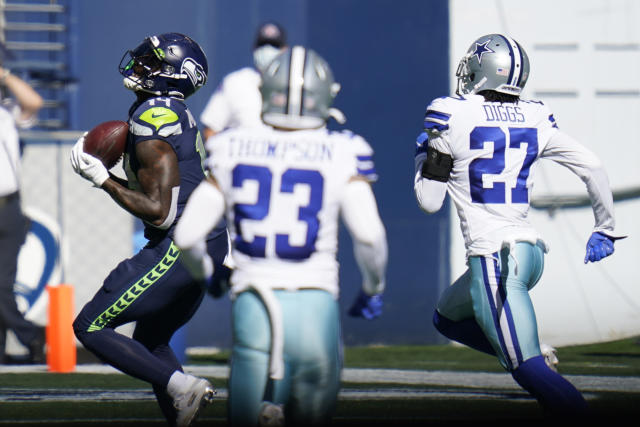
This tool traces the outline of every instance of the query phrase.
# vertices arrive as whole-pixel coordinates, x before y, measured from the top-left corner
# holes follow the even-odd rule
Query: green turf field
[[[345,379],[333,425],[468,425],[483,422],[502,425],[507,424],[548,423],[537,403],[517,386],[493,358],[463,347],[444,345],[438,346],[357,347],[345,349]],[[9,367],[0,367],[0,425],[103,426],[139,426],[164,425],[164,421],[147,384],[118,373],[101,374],[87,373],[55,374],[42,369],[38,372],[10,372]],[[607,422],[614,425],[636,425],[640,410],[640,340],[634,338],[603,344],[559,348],[559,372],[572,381],[585,395],[591,408],[592,421]],[[226,381],[223,375],[208,377],[219,390],[218,400],[204,410],[197,425],[226,425]],[[215,366],[225,368],[229,352],[222,352],[214,356],[191,358],[186,367],[205,369]]]

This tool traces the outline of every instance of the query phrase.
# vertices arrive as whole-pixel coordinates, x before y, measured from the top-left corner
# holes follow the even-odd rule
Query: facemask
[[[253,51],[254,64],[258,70],[263,71],[270,63],[280,52],[280,49],[270,45],[265,45],[258,48]]]

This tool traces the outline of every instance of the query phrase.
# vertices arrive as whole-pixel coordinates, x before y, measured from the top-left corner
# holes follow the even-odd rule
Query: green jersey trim
[[[173,110],[163,107],[152,107],[140,115],[139,119],[145,122],[150,124],[155,127],[157,131],[166,124],[177,122],[179,118],[177,114]]]

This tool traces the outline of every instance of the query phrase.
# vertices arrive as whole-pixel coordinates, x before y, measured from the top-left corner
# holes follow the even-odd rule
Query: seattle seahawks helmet
[[[124,85],[127,89],[149,93],[158,96],[167,96],[185,99],[206,83],[208,70],[208,65],[206,56],[199,45],[189,37],[179,33],[166,33],[148,37],[136,48],[125,53],[120,63],[119,70],[124,77]]]
[[[511,38],[500,34],[490,34],[479,38],[473,42],[467,52],[460,61],[456,74],[458,80],[457,95],[474,94],[484,90],[493,90],[506,94],[519,96],[529,76],[530,66],[528,57],[521,45]]]
[[[340,89],[340,85],[334,81],[333,74],[327,62],[314,51],[300,46],[294,46],[278,55],[267,67],[262,76],[261,92],[263,101],[262,108],[262,120],[269,125],[285,129],[309,129],[323,127],[332,113],[331,105]]]

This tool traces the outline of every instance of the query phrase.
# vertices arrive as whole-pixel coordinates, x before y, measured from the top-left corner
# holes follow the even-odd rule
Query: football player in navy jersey
[[[538,159],[548,159],[567,167],[584,181],[591,199],[595,222],[588,240],[584,262],[597,262],[613,253],[615,237],[613,233],[615,222],[612,194],[606,172],[600,161],[591,151],[559,129],[550,110],[543,102],[519,98],[531,71],[527,54],[516,40],[500,34],[488,34],[473,43],[459,64],[457,96],[436,99],[427,107],[423,131],[416,145],[414,190],[419,205],[426,213],[433,213],[440,209],[447,193],[455,204],[465,242],[468,270],[441,294],[434,315],[434,324],[443,335],[483,352],[496,356],[501,364],[525,390],[538,400],[544,409],[553,414],[585,414],[586,404],[580,392],[546,363],[539,340],[535,313],[529,292],[541,278],[547,246],[528,219],[529,201]]]
[[[167,33],[146,38],[138,47],[125,53],[119,69],[124,78],[124,86],[136,94],[136,100],[129,110],[129,133],[123,163],[128,180],[123,180],[109,173],[100,160],[83,152],[83,137],[72,148],[71,161],[74,171],[106,192],[122,207],[145,222],[145,236],[149,243],[131,258],[124,260],[108,275],[99,291],[84,307],[73,323],[75,334],[85,347],[105,362],[134,377],[151,383],[164,414],[171,425],[188,425],[195,419],[200,408],[212,400],[215,391],[207,380],[184,374],[181,365],[169,345],[172,334],[192,317],[203,299],[205,286],[203,282],[193,278],[179,260],[181,253],[172,240],[174,227],[190,194],[205,177],[203,165],[205,154],[201,137],[193,116],[183,101],[206,83],[208,68],[206,56],[194,40],[179,33]],[[221,264],[228,251],[225,223],[221,222],[210,233],[200,249],[209,255],[213,263]],[[117,326],[136,321],[132,338],[114,331]],[[215,271],[225,273],[225,268],[220,265]]]

